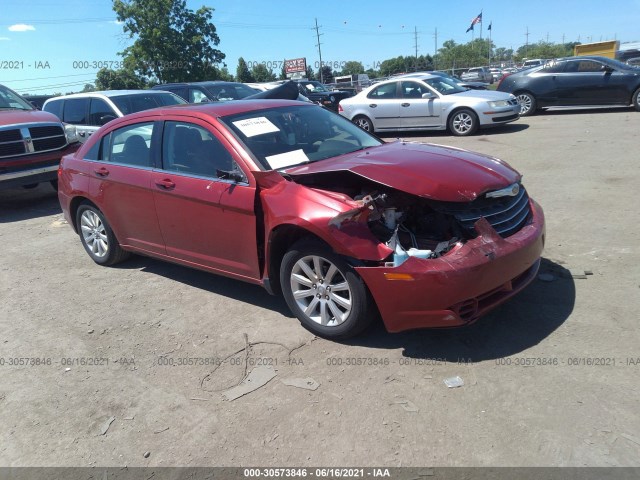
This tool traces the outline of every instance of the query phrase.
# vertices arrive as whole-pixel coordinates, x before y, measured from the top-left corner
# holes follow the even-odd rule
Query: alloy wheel
[[[85,210],[81,216],[80,222],[81,234],[86,245],[97,258],[104,258],[109,252],[109,244],[105,226],[98,214],[91,210]]]
[[[313,321],[324,326],[336,326],[342,324],[348,317],[352,308],[352,293],[348,283],[342,272],[331,262],[324,258],[316,255],[311,255],[299,259],[291,271],[290,280],[291,290],[296,303],[302,312]]]

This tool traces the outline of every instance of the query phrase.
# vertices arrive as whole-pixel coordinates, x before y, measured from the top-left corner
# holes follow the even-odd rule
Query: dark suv
[[[168,91],[181,97],[189,103],[201,103],[242,99],[250,95],[257,93],[257,91],[241,83],[221,81],[206,81],[202,82],[172,83],[157,85],[151,89]]]
[[[53,114],[39,111],[30,103],[8,88],[0,85],[0,189],[34,186],[41,182],[50,181],[55,187],[57,183],[57,172],[61,157],[77,150],[79,146],[75,129],[73,125],[65,125]]]

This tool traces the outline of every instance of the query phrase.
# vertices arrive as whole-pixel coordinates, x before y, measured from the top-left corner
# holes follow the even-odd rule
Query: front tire
[[[303,240],[293,245],[284,256],[281,264],[280,281],[284,298],[293,314],[301,321],[302,325],[316,335],[333,340],[349,338],[362,332],[371,322],[368,305],[371,303],[366,285],[352,267],[341,257],[319,242]]]
[[[638,88],[634,93],[632,97],[632,104],[636,111],[640,111],[640,88]]]
[[[455,112],[450,116],[448,124],[449,129],[453,135],[460,136],[469,136],[477,131],[479,123],[476,113],[468,109],[462,109]]]
[[[358,115],[353,119],[353,123],[362,129],[370,133],[374,133],[374,127],[372,121],[367,117],[363,115]]]
[[[76,223],[81,241],[86,251],[95,263],[105,266],[115,265],[129,257],[130,253],[123,250],[120,245],[102,212],[94,206],[87,204],[83,204],[78,209],[76,216]]]
[[[536,112],[537,104],[535,97],[531,94],[527,92],[522,92],[515,95],[520,105],[520,116],[527,116],[532,115]]]

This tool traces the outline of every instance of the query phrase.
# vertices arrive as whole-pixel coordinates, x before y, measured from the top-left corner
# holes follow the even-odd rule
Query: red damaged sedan
[[[99,265],[114,265],[134,252],[261,285],[272,293],[281,292],[291,310],[306,328],[318,335],[336,340],[361,333],[379,310],[388,332],[427,327],[450,327],[468,324],[525,287],[536,275],[544,242],[544,217],[541,207],[527,195],[519,173],[498,159],[453,148],[398,141],[387,145],[338,115],[316,106],[283,100],[254,100],[154,109],[114,120],[95,133],[79,151],[63,158],[59,172],[59,198],[66,218],[77,232],[87,253]]]

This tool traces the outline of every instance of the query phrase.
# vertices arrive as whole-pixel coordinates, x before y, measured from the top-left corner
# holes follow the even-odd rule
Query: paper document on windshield
[[[233,124],[247,137],[251,137],[264,134],[281,131],[270,120],[265,117],[256,117],[237,121],[234,121]]]
[[[290,166],[308,162],[309,159],[301,148],[293,151],[275,155],[265,157],[272,169],[276,170]]]

